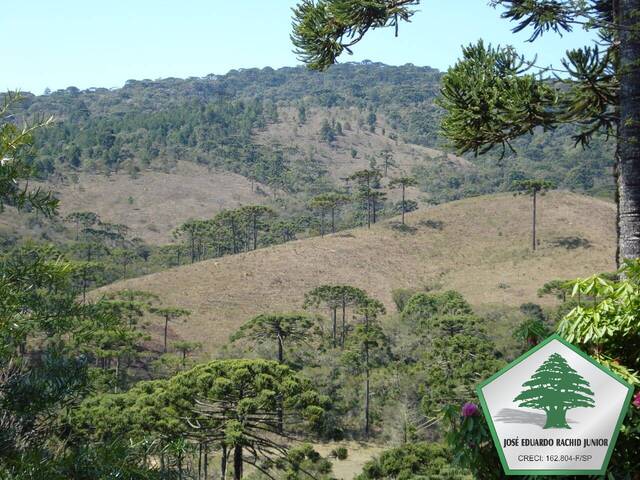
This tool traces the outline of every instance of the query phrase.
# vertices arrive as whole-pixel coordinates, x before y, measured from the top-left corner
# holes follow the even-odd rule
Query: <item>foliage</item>
[[[284,344],[309,341],[313,333],[312,330],[316,325],[314,319],[304,314],[288,313],[282,313],[280,314],[262,314],[255,317],[244,324],[240,328],[231,338],[232,343],[233,342],[243,339],[259,344],[266,342],[274,342],[277,346],[277,353],[276,357],[279,363],[284,363]]]
[[[313,69],[325,69],[336,61],[337,57],[345,51],[351,53],[350,47],[360,41],[369,29],[390,26],[398,28],[399,20],[408,20],[414,12],[409,7],[418,3],[414,0],[380,0],[365,4],[356,0],[305,0],[294,8],[294,15],[292,41],[296,47],[299,59]]]
[[[446,447],[440,444],[423,442],[413,443],[384,451],[378,458],[369,461],[364,465],[362,473],[355,478],[359,480],[390,479],[406,480],[411,479],[421,479],[464,480],[470,477],[461,470],[451,466],[452,456]]]
[[[464,315],[473,313],[471,307],[459,292],[453,291],[447,291],[439,294],[417,293],[410,298],[402,311],[403,318],[412,323],[422,323],[426,322],[432,317],[436,315]]]
[[[444,411],[448,428],[446,436],[447,444],[453,453],[454,463],[472,472],[475,478],[480,478],[490,480],[501,480],[506,478],[504,473],[487,424],[479,408],[469,415],[461,411],[458,405],[451,404]]]
[[[29,188],[28,179],[36,174],[36,169],[29,161],[34,153],[32,147],[34,142],[33,135],[35,131],[50,124],[53,118],[39,119],[29,124],[25,122],[24,127],[20,129],[9,120],[14,116],[10,114],[11,108],[23,98],[19,95],[10,92],[2,96],[2,104],[0,108],[0,214],[7,204],[22,209],[28,208],[37,210],[46,215],[53,215],[56,211],[58,202],[51,193],[40,188]]]
[[[165,445],[177,439],[214,444],[234,452],[234,478],[240,478],[243,464],[248,463],[267,471],[278,461],[287,460],[288,446],[282,441],[305,426],[312,427],[321,420],[327,400],[316,393],[308,381],[297,375],[286,366],[271,361],[257,360],[220,360],[196,366],[169,379],[139,383],[126,393],[102,395],[87,399],[74,414],[73,423],[78,433],[97,441],[117,436],[135,441],[153,438]],[[282,407],[285,430],[281,430],[276,420]]]

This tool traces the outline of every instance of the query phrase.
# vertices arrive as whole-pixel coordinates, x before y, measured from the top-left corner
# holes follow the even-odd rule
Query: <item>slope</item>
[[[387,220],[368,229],[360,228],[320,238],[306,239],[242,254],[215,259],[113,284],[101,291],[127,288],[147,290],[160,295],[164,302],[190,309],[193,313],[189,321],[172,325],[172,337],[204,342],[206,352],[211,352],[226,342],[229,335],[251,316],[260,312],[299,309],[305,292],[318,285],[330,282],[351,284],[362,288],[381,300],[392,310],[391,290],[402,287],[455,289],[460,291],[476,306],[498,305],[517,306],[527,301],[548,302],[552,300],[536,298],[536,290],[551,279],[576,277],[614,269],[615,209],[613,204],[592,198],[564,192],[552,192],[539,201],[539,230],[540,246],[536,252],[530,251],[530,198],[496,195],[466,199],[414,212],[408,216],[409,233],[394,228],[397,222]],[[159,331],[160,319],[152,319],[152,331]]]

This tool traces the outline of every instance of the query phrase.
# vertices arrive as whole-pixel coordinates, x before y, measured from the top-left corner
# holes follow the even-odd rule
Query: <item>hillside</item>
[[[402,232],[393,227],[397,219],[382,222],[369,229],[354,229],[327,236],[295,241],[247,253],[202,262],[114,284],[104,288],[110,290],[127,288],[146,290],[159,294],[164,302],[190,309],[193,313],[188,322],[172,325],[171,337],[204,342],[206,350],[212,351],[226,342],[229,335],[251,316],[264,311],[300,309],[304,292],[323,283],[345,283],[360,287],[382,300],[392,312],[391,290],[402,287],[455,289],[463,293],[474,306],[503,305],[516,307],[527,301],[544,303],[552,300],[536,298],[536,290],[547,281],[558,278],[570,278],[614,269],[615,205],[600,200],[566,192],[553,192],[541,198],[538,211],[540,247],[535,253],[530,251],[530,199],[504,194],[467,199],[416,211],[406,217],[412,231]],[[153,332],[160,332],[159,319],[151,319]]]
[[[60,200],[62,215],[77,211],[92,210],[107,222],[127,225],[133,235],[153,244],[162,244],[171,241],[171,232],[184,221],[191,218],[210,218],[223,209],[235,208],[244,204],[271,203],[273,191],[271,187],[230,171],[180,160],[167,168],[146,170],[133,175],[123,171],[107,175],[87,172],[61,176],[52,176],[42,185],[53,190]],[[334,108],[327,111],[318,108],[310,111],[304,124],[298,126],[293,109],[282,109],[279,121],[255,133],[254,141],[258,144],[273,150],[284,145],[296,147],[289,154],[293,165],[303,165],[311,155],[314,170],[323,172],[328,184],[340,185],[344,183],[341,179],[359,169],[369,168],[371,159],[379,158],[378,153],[385,150],[393,152],[394,164],[389,170],[389,177],[403,172],[407,174],[420,167],[435,167],[441,160],[453,171],[475,171],[475,166],[465,159],[451,154],[447,156],[440,150],[393,140],[382,134],[382,126],[373,131],[355,128],[346,132],[330,145],[321,141],[318,134],[323,119],[327,118],[356,125],[357,111]],[[409,196],[429,200],[418,188],[409,187]],[[390,191],[389,200],[399,201],[400,191]],[[279,196],[295,198],[295,192],[278,191]]]
[[[453,156],[438,133],[442,112],[436,104],[442,73],[432,68],[409,65],[394,67],[375,62],[338,64],[322,74],[299,67],[232,70],[226,74],[184,79],[131,80],[118,89],[93,88],[82,91],[73,87],[43,95],[28,95],[15,111],[16,121],[43,114],[56,116],[56,123],[36,135],[40,179],[60,195],[63,215],[77,210],[94,210],[105,221],[128,226],[132,235],[154,245],[170,242],[173,229],[190,218],[210,218],[222,209],[250,203],[270,204],[280,212],[299,217],[308,214],[308,200],[319,193],[344,188],[343,178],[358,169],[382,166],[386,155],[394,164],[389,169],[389,177],[403,173],[417,177],[418,184],[410,197],[424,205],[510,190],[514,180],[530,177],[544,178],[565,189],[612,198],[611,148],[596,138],[589,149],[574,148],[570,129],[564,127],[546,134],[537,132],[514,143],[518,153],[501,159],[496,151],[478,158]],[[26,231],[37,237],[28,227],[7,226],[8,236]],[[398,192],[390,192],[387,208],[392,209]]]

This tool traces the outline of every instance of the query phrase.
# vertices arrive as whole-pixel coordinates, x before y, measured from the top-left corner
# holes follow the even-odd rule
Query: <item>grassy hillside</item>
[[[263,203],[270,193],[269,188],[256,182],[252,183],[245,177],[230,172],[212,171],[203,166],[181,161],[168,172],[150,171],[140,175],[132,176],[122,173],[112,174],[108,176],[83,173],[79,174],[77,181],[47,182],[60,200],[60,213],[64,215],[76,211],[91,210],[98,214],[104,221],[127,225],[133,235],[153,244],[169,243],[173,229],[189,218],[210,218],[224,208],[235,208],[244,204]]]
[[[63,215],[76,211],[92,210],[105,221],[127,225],[133,235],[153,244],[162,244],[171,241],[171,233],[181,223],[192,218],[210,218],[223,209],[235,208],[244,204],[273,203],[273,189],[269,186],[232,172],[180,160],[163,169],[152,169],[132,175],[122,171],[108,175],[83,172],[71,175],[49,177],[43,186],[53,189],[61,202],[61,211]],[[372,159],[381,162],[378,153],[384,150],[393,151],[394,166],[388,169],[388,177],[396,176],[401,172],[407,174],[419,167],[435,167],[438,162],[445,162],[452,171],[474,171],[475,167],[465,159],[431,148],[393,140],[382,134],[383,125],[373,131],[357,128],[347,130],[330,145],[321,141],[318,132],[323,119],[327,118],[355,125],[358,113],[349,109],[333,108],[329,112],[319,109],[310,111],[304,124],[297,124],[295,109],[285,109],[280,114],[280,121],[255,133],[255,142],[269,149],[294,146],[289,153],[293,165],[297,165],[298,173],[303,176],[301,165],[312,161],[314,171],[323,172],[326,184],[344,185],[341,179],[359,169],[368,168]],[[430,198],[417,188],[410,187],[408,196],[426,201]],[[390,201],[399,201],[400,191],[390,191]],[[296,198],[292,193],[277,191],[279,197]]]
[[[396,218],[377,224],[370,229],[355,229],[324,237],[306,239],[242,254],[206,261],[114,284],[104,288],[110,290],[126,288],[147,290],[159,294],[165,302],[192,310],[193,314],[188,322],[171,325],[171,337],[204,342],[205,350],[211,352],[227,341],[229,335],[251,316],[266,311],[299,309],[305,292],[318,285],[329,282],[350,284],[363,288],[392,308],[391,290],[402,287],[458,289],[476,307],[491,305],[517,306],[528,301],[544,302],[549,300],[535,298],[537,289],[547,281],[558,278],[570,278],[614,269],[615,205],[600,200],[566,192],[553,192],[541,198],[538,211],[540,245],[535,253],[530,250],[531,207],[529,198],[503,194],[467,199],[420,210],[407,216],[410,231],[398,231]],[[152,319],[151,331],[160,333],[160,319]]]

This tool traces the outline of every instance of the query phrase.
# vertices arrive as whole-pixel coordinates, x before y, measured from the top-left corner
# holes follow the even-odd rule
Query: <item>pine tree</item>
[[[571,409],[580,407],[591,408],[595,406],[594,400],[590,397],[594,395],[589,383],[573,369],[561,355],[554,353],[539,367],[531,378],[522,385],[528,388],[521,392],[513,401],[521,401],[520,407],[544,410],[547,416],[544,428],[571,428],[566,421],[566,412]]]

